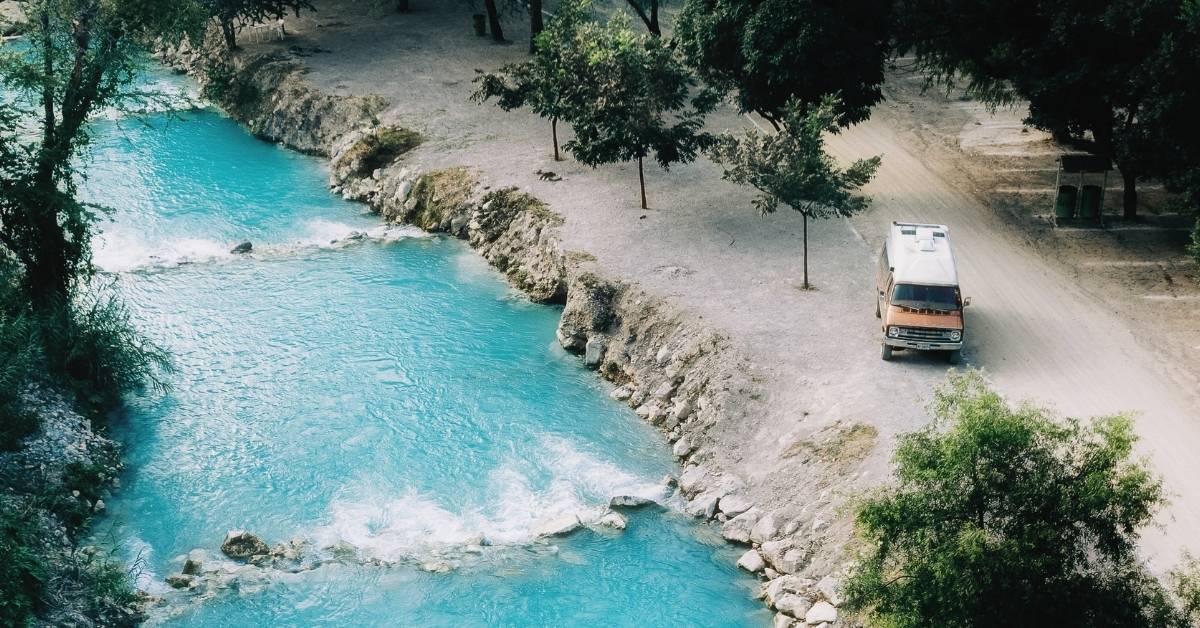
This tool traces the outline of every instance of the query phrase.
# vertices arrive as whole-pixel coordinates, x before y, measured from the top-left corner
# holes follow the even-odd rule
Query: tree
[[[1170,174],[1162,158],[1171,153],[1159,140],[1160,106],[1197,89],[1185,77],[1197,72],[1194,34],[1187,33],[1196,13],[1195,0],[1109,0],[1093,2],[1024,0],[1015,3],[992,0],[902,0],[898,5],[897,35],[900,49],[913,51],[919,66],[933,81],[952,87],[963,81],[968,94],[994,106],[1011,104],[1025,98],[1029,103],[1028,124],[1053,132],[1057,137],[1092,135],[1092,151],[1115,160],[1124,181],[1123,207],[1126,218],[1136,218],[1138,201],[1136,185],[1139,178]],[[1185,84],[1183,93],[1164,87]]]
[[[493,42],[502,43],[506,41],[504,37],[499,12],[495,0],[484,0],[484,4],[489,26],[489,30],[492,36]]]
[[[535,55],[531,60],[505,66],[495,73],[478,72],[475,82],[480,85],[470,98],[474,101],[482,103],[494,98],[501,109],[508,111],[527,106],[539,116],[550,120],[555,161],[561,160],[557,131],[559,121],[571,118],[582,106],[589,88],[588,81],[581,79],[588,70],[587,61],[579,44],[580,28],[587,20],[589,2],[585,0],[570,0],[562,4],[546,29],[536,37]]]
[[[659,22],[659,0],[627,0],[628,5],[630,6],[645,25],[650,33],[656,36],[660,36],[662,34]]]
[[[0,166],[0,245],[21,264],[26,291],[42,305],[67,303],[73,281],[91,276],[90,239],[94,210],[75,199],[77,172],[74,160],[89,141],[88,120],[102,109],[146,100],[147,94],[130,88],[140,67],[146,45],[156,37],[179,37],[186,33],[198,34],[204,12],[192,0],[23,0],[20,5],[28,19],[28,46],[8,47],[0,54],[0,76],[22,105],[36,108],[23,114],[37,118],[37,131],[28,135],[17,130],[12,105],[5,105],[3,162]]]
[[[689,163],[711,141],[711,137],[700,131],[704,116],[715,103],[710,92],[703,90],[690,99],[696,79],[661,38],[646,34],[638,35],[631,30],[628,17],[620,13],[604,25],[585,23],[580,29],[577,41],[587,65],[586,73],[576,78],[587,83],[590,96],[570,119],[576,136],[564,146],[581,162],[594,167],[608,163],[637,160],[642,209],[647,207],[643,159],[651,155],[666,170],[673,163]]]
[[[237,50],[236,35],[242,24],[261,22],[268,19],[279,19],[290,12],[298,16],[301,10],[316,10],[309,0],[201,0],[219,24],[228,50]]]
[[[889,39],[891,0],[847,0],[836,2],[821,0],[687,0],[675,26],[675,35],[685,59],[707,84],[722,90],[735,92],[741,112],[756,112],[778,129],[787,104],[794,98],[806,109],[820,106],[826,94],[840,94],[839,123],[845,125],[868,119],[870,108],[881,100],[884,63],[891,50]]]
[[[856,161],[843,171],[824,150],[823,133],[837,133],[839,104],[836,98],[826,97],[820,106],[809,111],[796,99],[787,104],[780,122],[781,130],[772,135],[749,131],[742,139],[726,134],[719,138],[709,153],[712,159],[726,168],[722,177],[735,183],[754,186],[761,193],[752,201],[763,215],[777,211],[781,203],[797,211],[803,216],[803,289],[810,289],[808,270],[808,220],[838,216],[849,216],[866,208],[870,199],[855,193],[873,177],[881,161],[879,157]]]
[[[897,485],[880,490],[857,507],[856,524],[867,549],[847,585],[848,607],[865,613],[878,624],[897,627],[938,626],[984,628],[992,626],[1096,627],[1100,626],[1190,626],[1161,584],[1144,570],[1137,557],[1138,532],[1164,500],[1160,482],[1131,458],[1136,437],[1129,417],[1103,417],[1086,424],[1074,419],[1059,420],[1043,409],[1027,404],[1012,408],[974,372],[951,375],[948,384],[934,393],[933,425],[902,437],[895,458]]]

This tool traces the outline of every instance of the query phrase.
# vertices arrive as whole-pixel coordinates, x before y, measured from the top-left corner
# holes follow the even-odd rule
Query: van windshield
[[[952,286],[934,286],[910,284],[896,284],[893,290],[891,301],[893,305],[906,308],[945,311],[953,311],[958,309],[957,289]]]

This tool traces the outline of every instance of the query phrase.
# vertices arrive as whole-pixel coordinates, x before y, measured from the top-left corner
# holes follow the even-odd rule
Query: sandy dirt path
[[[1105,301],[1078,288],[1073,281],[1029,251],[987,206],[934,173],[885,120],[876,118],[831,140],[830,150],[842,160],[883,153],[883,165],[868,190],[875,200],[870,220],[862,221],[864,234],[873,242],[881,242],[887,223],[897,219],[946,224],[950,227],[964,293],[975,300],[968,311],[968,363],[984,370],[1002,392],[1012,398],[1037,400],[1071,416],[1093,416],[1133,412],[1143,451],[1164,478],[1171,505],[1158,519],[1162,527],[1147,533],[1144,548],[1155,569],[1169,568],[1177,561],[1181,546],[1200,551],[1200,429],[1196,400],[1175,386],[1164,369],[1170,368],[1138,342],[1133,326],[1113,315]]]

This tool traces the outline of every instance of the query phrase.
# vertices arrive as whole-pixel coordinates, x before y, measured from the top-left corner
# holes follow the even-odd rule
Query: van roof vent
[[[920,251],[925,252],[932,252],[936,250],[934,239],[930,238],[928,239],[922,239],[918,240],[918,246]]]

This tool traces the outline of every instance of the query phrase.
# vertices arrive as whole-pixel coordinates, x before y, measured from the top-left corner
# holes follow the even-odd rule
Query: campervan
[[[965,331],[963,309],[970,301],[962,297],[948,228],[941,225],[893,222],[879,259],[876,314],[881,320],[883,360],[891,360],[896,350],[942,351],[950,363],[958,363],[961,359]]]

